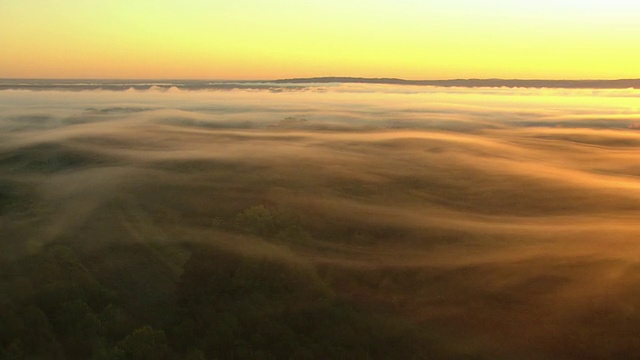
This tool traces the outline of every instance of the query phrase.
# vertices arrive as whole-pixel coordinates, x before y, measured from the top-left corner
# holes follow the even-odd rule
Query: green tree
[[[275,238],[279,240],[290,242],[298,242],[310,239],[311,237],[304,229],[297,218],[295,216],[273,209],[268,208],[263,205],[258,205],[246,209],[239,213],[236,218],[236,227],[240,230],[258,236]]]
[[[9,360],[21,360],[25,358],[24,346],[20,340],[15,340],[1,353],[2,359]]]
[[[260,236],[274,236],[277,230],[277,220],[274,212],[262,205],[258,205],[246,209],[237,215],[236,220],[236,224],[240,230],[245,231]]]
[[[118,348],[124,353],[125,359],[132,360],[157,360],[166,359],[169,355],[169,349],[166,342],[166,337],[164,331],[160,330],[156,330],[149,326],[145,326],[135,330],[122,341],[118,344]]]

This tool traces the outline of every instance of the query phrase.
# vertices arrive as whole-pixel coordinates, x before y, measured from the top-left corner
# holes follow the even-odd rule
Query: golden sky
[[[395,0],[54,0],[0,0],[0,78],[142,78],[261,79],[320,76],[398,77],[412,79],[481,78],[563,78],[567,79],[604,78],[640,78],[640,22],[640,2],[615,0]]]

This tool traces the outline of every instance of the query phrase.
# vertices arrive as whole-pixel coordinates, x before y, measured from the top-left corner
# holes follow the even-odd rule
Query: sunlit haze
[[[87,359],[102,353],[116,359],[252,358],[283,359],[299,353],[310,359],[397,359],[426,358],[438,360],[477,359],[625,359],[639,354],[639,278],[640,148],[640,89],[482,89],[370,84],[304,84],[214,83],[198,90],[199,82],[128,82],[18,80],[0,91],[0,290],[0,304],[10,311],[0,312],[0,357],[26,353],[34,358]]]

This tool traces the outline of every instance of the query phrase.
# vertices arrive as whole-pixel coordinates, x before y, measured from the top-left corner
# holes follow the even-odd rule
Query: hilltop
[[[536,79],[500,79],[496,78],[484,79],[458,79],[436,80],[410,80],[395,78],[374,78],[352,77],[313,77],[305,78],[280,79],[272,82],[279,83],[355,83],[380,84],[427,86],[456,87],[487,87],[556,88],[613,89],[633,88],[640,89],[640,79],[593,80],[558,80]]]

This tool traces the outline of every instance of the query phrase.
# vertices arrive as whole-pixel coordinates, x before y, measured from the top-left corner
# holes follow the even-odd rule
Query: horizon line
[[[463,81],[564,81],[568,82],[601,81],[640,81],[640,77],[636,78],[582,78],[578,79],[558,78],[511,78],[489,77],[472,77],[442,78],[444,79],[432,78],[410,79],[395,77],[373,77],[351,76],[313,76],[311,77],[295,77],[264,79],[252,79],[248,78],[228,79],[202,78],[132,78],[113,78],[107,77],[103,78],[97,77],[71,77],[67,78],[49,77],[0,77],[0,81],[11,80],[51,80],[74,81],[98,80],[101,81],[129,81],[133,80],[140,81],[190,81],[243,82],[275,82],[313,80],[343,80],[352,81],[356,80],[375,81],[379,81],[430,82]]]
[[[587,80],[510,79],[490,78],[453,79],[439,80],[410,80],[398,78],[337,77],[336,77],[310,77],[306,78],[275,79],[271,80],[217,80],[195,79],[52,79],[48,78],[42,79],[15,78],[7,79],[0,79],[0,90],[68,90],[72,91],[83,90],[126,90],[130,88],[144,90],[156,87],[168,89],[173,87],[184,90],[231,89],[253,88],[266,89],[293,87],[297,88],[333,84],[358,84],[400,86],[455,88],[506,88],[553,89],[590,89],[594,90],[615,89],[640,89],[640,79]]]

